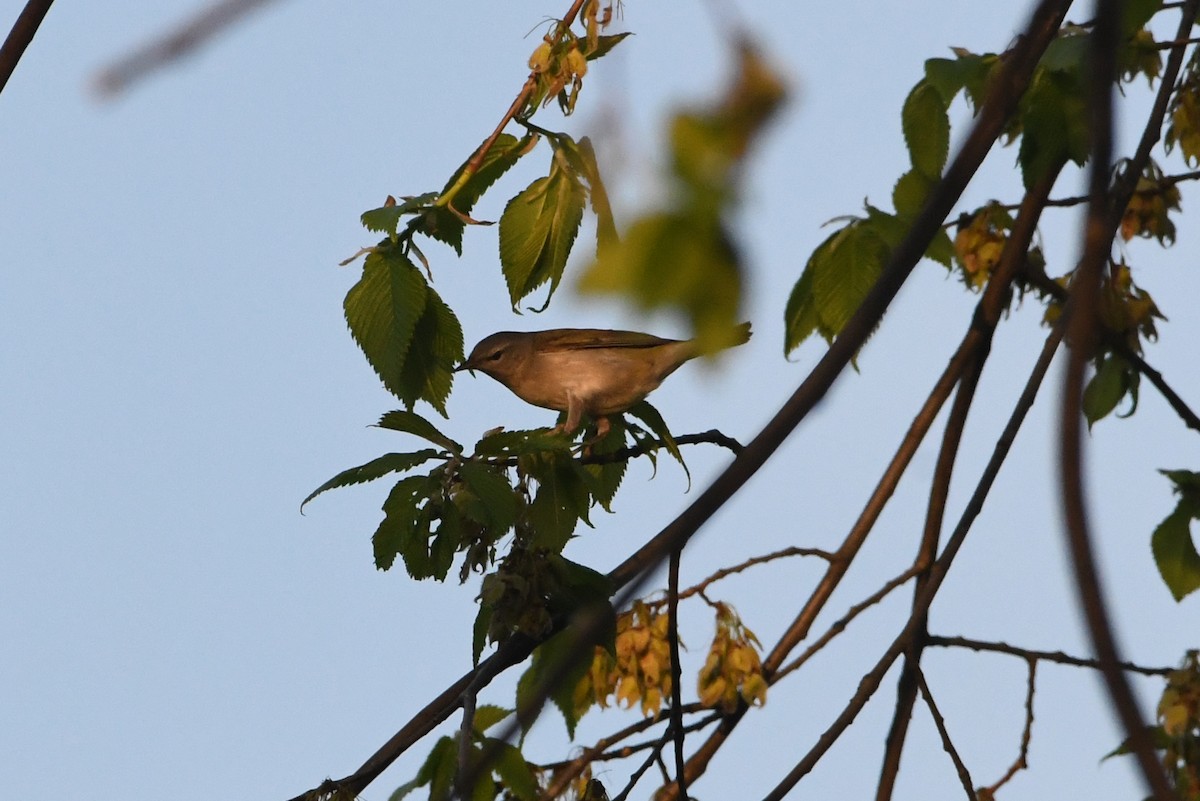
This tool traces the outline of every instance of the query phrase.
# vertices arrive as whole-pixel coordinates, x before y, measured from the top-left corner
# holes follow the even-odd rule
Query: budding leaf
[[[913,166],[920,173],[932,179],[940,178],[948,156],[950,126],[945,103],[937,88],[923,80],[917,84],[907,98],[902,111],[902,128]]]

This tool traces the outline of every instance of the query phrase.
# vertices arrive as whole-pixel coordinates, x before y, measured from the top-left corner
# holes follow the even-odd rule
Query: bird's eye
[[[503,355],[503,350],[498,350],[492,354],[488,357],[488,361],[498,361]]]

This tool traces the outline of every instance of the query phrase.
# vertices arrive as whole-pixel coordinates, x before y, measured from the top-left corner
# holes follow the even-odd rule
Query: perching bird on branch
[[[662,381],[684,363],[702,354],[696,340],[670,340],[639,332],[597,329],[557,329],[535,332],[497,332],[480,341],[457,370],[478,370],[491,376],[527,403],[568,414],[562,429],[572,434],[585,416],[596,421],[598,440],[607,434],[611,425],[607,416],[627,411],[660,385]],[[745,344],[752,334],[749,322],[738,325],[725,348]]]

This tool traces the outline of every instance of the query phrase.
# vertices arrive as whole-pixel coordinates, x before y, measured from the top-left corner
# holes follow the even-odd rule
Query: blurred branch
[[[1083,482],[1083,423],[1081,408],[1085,370],[1100,337],[1099,300],[1102,273],[1109,261],[1116,227],[1128,199],[1125,184],[1132,190],[1141,171],[1136,162],[1160,136],[1153,111],[1135,157],[1111,194],[1109,182],[1113,150],[1113,84],[1117,74],[1116,53],[1123,7],[1121,0],[1096,0],[1095,28],[1091,36],[1088,96],[1091,135],[1088,213],[1084,230],[1083,255],[1072,281],[1070,295],[1064,313],[1070,312],[1069,353],[1060,400],[1060,482],[1065,522],[1065,533],[1072,559],[1076,591],[1111,699],[1150,792],[1157,801],[1168,801],[1175,796],[1159,761],[1124,672],[1119,669],[1119,654],[1095,560]],[[1194,18],[1194,4],[1183,12],[1189,26]]]
[[[53,3],[53,0],[29,0],[18,17],[0,49],[0,93],[3,90],[25,51],[28,47]]]
[[[679,589],[681,550],[672,551],[669,559],[668,594],[668,638],[672,678],[670,720],[668,732],[673,738],[675,766],[675,787],[680,797],[684,799],[688,798],[685,770],[684,742],[686,734],[683,723],[682,676],[678,622]]]
[[[181,58],[205,43],[256,8],[264,5],[271,0],[221,0],[207,7],[166,34],[149,42],[106,66],[96,76],[92,85],[99,94],[109,96],[117,94],[148,74]]]
[[[973,782],[969,773],[950,737],[943,718],[933,698],[924,674],[919,665],[915,665],[914,669],[917,685],[933,719],[942,741],[943,747],[951,758],[961,783],[965,790],[968,801],[976,801],[976,795]]]

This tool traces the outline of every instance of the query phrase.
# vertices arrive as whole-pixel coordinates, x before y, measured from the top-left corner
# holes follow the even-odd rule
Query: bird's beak
[[[452,369],[452,372],[472,371],[473,375],[473,365],[471,365],[469,361],[465,361]]]

